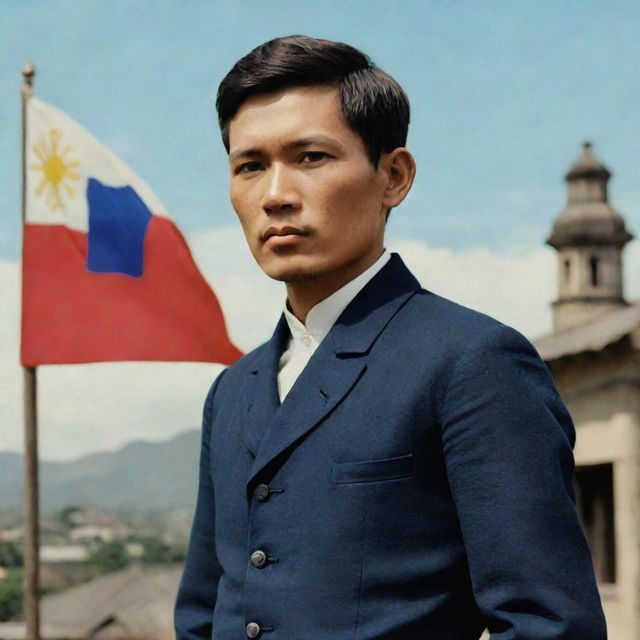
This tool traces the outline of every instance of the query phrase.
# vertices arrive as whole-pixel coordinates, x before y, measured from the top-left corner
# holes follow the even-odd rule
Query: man
[[[576,515],[572,485],[574,427],[542,361],[524,336],[493,319],[422,289],[398,256],[384,251],[384,231],[389,211],[401,203],[411,187],[416,167],[406,145],[409,104],[400,86],[359,51],[342,44],[293,35],[263,44],[238,62],[220,84],[217,105],[223,140],[229,154],[232,202],[255,260],[268,276],[285,282],[288,302],[271,340],[228,368],[213,384],[204,407],[198,500],[186,564],[177,599],[175,617],[178,640],[262,638],[273,640],[476,640],[487,626],[494,640],[604,640],[606,631],[588,550]]]

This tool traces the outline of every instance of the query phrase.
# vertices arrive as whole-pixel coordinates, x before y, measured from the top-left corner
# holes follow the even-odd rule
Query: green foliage
[[[170,545],[165,542],[158,536],[148,536],[138,539],[144,548],[144,553],[142,557],[142,562],[156,564],[182,562],[186,556],[186,549]]]
[[[72,505],[64,508],[58,513],[58,518],[59,522],[63,529],[67,530],[67,531],[74,527],[77,523],[77,518],[82,515],[82,508],[78,506]]]
[[[23,605],[22,582],[22,570],[14,570],[9,572],[8,576],[4,579],[0,581],[0,621],[5,622],[21,614]]]
[[[175,562],[182,563],[186,560],[187,552],[187,545],[174,545],[172,548],[171,562]]]
[[[150,536],[142,539],[141,542],[144,548],[144,553],[142,558],[144,562],[153,563],[163,563],[170,562],[171,554],[171,547],[163,541],[160,537],[154,536]]]
[[[126,551],[125,544],[121,541],[103,542],[90,556],[89,561],[102,573],[108,573],[123,568],[130,563]]]
[[[5,542],[0,542],[0,566],[10,568],[23,566],[23,555],[19,547],[13,543]]]

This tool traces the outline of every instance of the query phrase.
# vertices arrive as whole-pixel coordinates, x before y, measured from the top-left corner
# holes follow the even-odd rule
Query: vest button
[[[261,483],[254,488],[253,495],[257,500],[263,502],[267,500],[270,492],[269,488],[267,484]]]
[[[254,622],[251,622],[246,625],[245,631],[248,638],[255,638],[259,635],[260,631],[260,627],[258,623]]]
[[[251,562],[253,566],[259,568],[263,568],[267,563],[267,557],[266,553],[262,550],[255,550],[251,555]]]

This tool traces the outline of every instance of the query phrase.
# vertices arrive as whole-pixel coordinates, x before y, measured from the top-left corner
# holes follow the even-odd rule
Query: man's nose
[[[264,211],[268,214],[297,210],[300,205],[299,195],[295,186],[295,181],[292,170],[282,165],[274,163],[268,171],[266,178],[266,186],[263,198],[262,206]]]

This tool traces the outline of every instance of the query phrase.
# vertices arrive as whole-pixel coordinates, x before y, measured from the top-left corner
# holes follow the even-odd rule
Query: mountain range
[[[43,510],[54,510],[70,505],[88,505],[145,509],[168,509],[179,508],[192,509],[196,499],[200,434],[198,430],[190,430],[163,442],[134,441],[115,451],[94,453],[66,462],[40,461],[40,502]],[[21,454],[12,452],[0,452],[0,509],[19,507],[22,501],[23,459]]]

